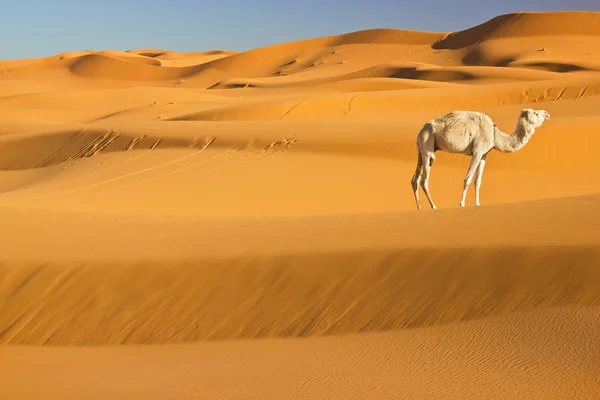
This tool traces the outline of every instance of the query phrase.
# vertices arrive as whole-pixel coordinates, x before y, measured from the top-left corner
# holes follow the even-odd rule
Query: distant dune
[[[206,398],[407,399],[600,399],[600,345],[595,338],[600,308],[600,159],[594,152],[600,141],[600,12],[527,13],[506,14],[457,33],[377,29],[283,43],[243,52],[221,50],[180,53],[164,49],[68,51],[42,58],[0,61],[0,355],[0,399]],[[490,153],[482,187],[482,207],[475,207],[471,189],[465,209],[458,206],[469,157],[437,152],[430,185],[439,210],[416,210],[410,183],[417,162],[416,135],[426,121],[455,109],[486,112],[504,132],[512,133],[522,108],[545,109],[552,116],[518,153]]]

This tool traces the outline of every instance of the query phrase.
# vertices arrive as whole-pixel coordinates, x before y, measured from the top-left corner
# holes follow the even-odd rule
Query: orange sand
[[[600,397],[600,289],[600,158],[594,154],[600,137],[600,12],[562,12],[509,14],[464,31],[449,34],[381,29],[275,45],[240,53],[224,51],[180,53],[157,49],[68,52],[45,58],[0,62],[0,399],[180,399],[203,398],[246,399],[450,398],[463,399],[596,399]],[[416,210],[410,184],[416,161],[416,135],[425,121],[457,108],[487,112],[502,130],[512,133],[521,108],[545,108],[552,116],[523,149],[513,154],[492,153],[488,158],[479,207],[474,207],[471,187],[466,208],[457,207],[469,157],[438,153],[429,185],[439,210]]]

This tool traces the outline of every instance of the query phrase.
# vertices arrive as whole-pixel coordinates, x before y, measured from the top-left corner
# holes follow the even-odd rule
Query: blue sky
[[[519,11],[583,10],[600,11],[600,0],[451,0],[292,0],[288,3],[284,0],[174,0],[170,1],[148,0],[54,0],[24,0],[18,1],[0,0],[0,34],[2,38],[0,46],[0,59],[11,59],[50,56],[64,51],[151,48],[167,49],[177,51],[200,51],[218,49],[241,51],[287,41],[342,33],[371,28],[398,28],[437,31],[454,31],[467,28],[504,13]]]

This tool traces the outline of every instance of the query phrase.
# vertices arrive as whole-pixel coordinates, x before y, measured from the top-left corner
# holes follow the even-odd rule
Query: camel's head
[[[537,128],[541,126],[545,121],[550,119],[550,115],[547,111],[543,110],[536,110],[529,108],[522,110],[521,114],[521,118],[526,118],[527,122]]]

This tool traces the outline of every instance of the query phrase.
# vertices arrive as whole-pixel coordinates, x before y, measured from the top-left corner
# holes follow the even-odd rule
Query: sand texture
[[[244,52],[221,50],[185,53],[156,49],[66,52],[45,58],[0,61],[0,369],[0,399],[600,399],[600,155],[600,12],[558,12],[506,14],[464,31],[447,33],[378,29],[279,44]],[[422,193],[423,210],[417,211],[410,183],[417,162],[416,135],[427,120],[457,109],[488,113],[502,131],[513,133],[521,108],[546,109],[552,116],[518,153],[489,153],[478,208],[470,188],[465,209],[458,206],[470,157],[437,152],[429,186],[438,209],[432,211]]]

